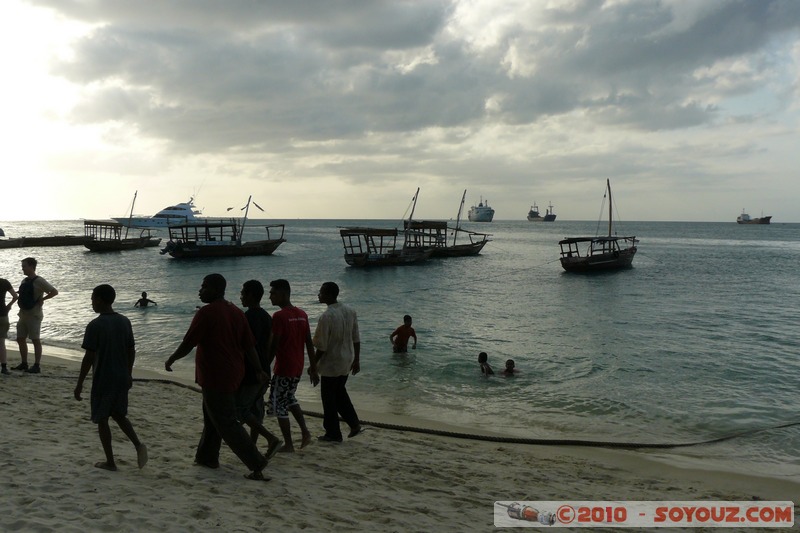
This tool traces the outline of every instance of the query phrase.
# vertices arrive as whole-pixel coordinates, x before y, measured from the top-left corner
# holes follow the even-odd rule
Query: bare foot
[[[305,447],[311,443],[312,437],[310,433],[311,432],[307,432],[302,435],[301,447],[300,445],[301,449]]]
[[[293,453],[295,452],[294,448],[290,446],[284,445],[278,451],[278,453]]]
[[[114,463],[110,463],[103,461],[101,462],[97,462],[94,466],[98,468],[107,470],[112,471],[116,471],[117,469],[116,465]]]
[[[141,444],[136,448],[137,452],[137,460],[139,469],[142,469],[146,464],[148,460],[147,447],[143,444]]]

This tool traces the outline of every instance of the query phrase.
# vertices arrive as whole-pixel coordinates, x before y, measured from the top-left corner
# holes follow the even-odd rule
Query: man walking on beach
[[[20,286],[18,304],[19,308],[17,328],[17,340],[21,357],[21,363],[13,370],[22,370],[31,373],[40,373],[40,363],[42,355],[42,347],[40,337],[40,331],[43,318],[43,302],[58,295],[58,291],[43,278],[36,275],[37,260],[29,256],[21,261],[22,270],[26,277]],[[30,338],[34,351],[35,360],[33,365],[29,368],[27,360],[28,350],[25,338]]]
[[[351,308],[338,302],[339,286],[333,282],[324,282],[321,287],[318,296],[319,301],[327,305],[327,309],[320,317],[312,340],[316,350],[316,363],[309,366],[308,373],[314,386],[321,382],[321,396],[324,414],[323,425],[326,433],[318,438],[320,441],[339,442],[343,440],[339,420],[339,414],[350,428],[349,439],[363,432],[357,414],[346,389],[348,374],[356,375],[360,370],[360,338],[356,311]]]
[[[196,464],[210,468],[218,468],[220,447],[222,439],[251,471],[247,479],[268,481],[261,471],[267,466],[267,459],[261,455],[250,437],[237,418],[236,394],[244,376],[244,361],[245,355],[256,370],[260,380],[266,381],[267,377],[261,367],[254,345],[254,340],[244,313],[232,303],[225,300],[226,279],[220,274],[210,274],[204,278],[199,293],[200,300],[207,305],[198,309],[182,342],[165,363],[165,369],[170,372],[173,363],[189,354],[193,348],[197,347],[195,358],[196,381],[202,388],[204,425],[195,460]]]
[[[298,424],[302,434],[301,449],[311,442],[311,435],[307,428],[302,410],[296,398],[295,393],[303,371],[304,363],[304,345],[308,352],[310,364],[315,365],[315,352],[311,337],[307,314],[301,309],[293,306],[290,301],[291,289],[288,281],[284,279],[271,281],[269,295],[272,304],[281,308],[274,313],[272,319],[272,335],[270,343],[270,361],[275,360],[270,389],[269,403],[271,412],[277,417],[285,443],[280,452],[294,453],[289,416],[290,411]]]
[[[90,322],[86,329],[82,345],[86,351],[81,366],[77,384],[74,391],[74,397],[80,401],[84,381],[91,368],[93,373],[91,396],[91,420],[97,424],[100,439],[107,461],[95,463],[95,467],[112,471],[117,470],[112,447],[112,438],[108,419],[112,418],[134,445],[137,452],[137,462],[140,469],[144,467],[147,461],[147,449],[139,440],[132,425],[127,417],[128,403],[128,392],[132,385],[132,370],[135,358],[135,344],[130,321],[124,316],[114,311],[112,307],[116,294],[112,286],[105,284],[95,287],[91,298],[92,310],[100,315]]]

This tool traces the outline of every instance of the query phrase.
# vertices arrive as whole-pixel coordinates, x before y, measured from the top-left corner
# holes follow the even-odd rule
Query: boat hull
[[[740,218],[736,220],[738,224],[757,224],[761,225],[770,224],[772,216],[766,216],[768,217],[752,218],[745,220]]]
[[[488,241],[482,241],[480,242],[450,246],[433,247],[431,257],[436,258],[459,257],[464,257],[478,255]]]
[[[423,263],[429,259],[432,255],[433,249],[426,249],[424,250],[409,250],[378,254],[361,253],[353,254],[345,254],[344,257],[347,264],[353,267],[372,267],[395,266],[403,266]]]
[[[139,249],[150,247],[158,246],[161,241],[161,238],[135,238],[133,239],[109,240],[92,240],[85,243],[85,247],[92,252],[104,252],[123,251]]]
[[[18,248],[23,246],[24,242],[24,238],[15,238],[11,239],[0,239],[0,249],[11,248]]]
[[[561,257],[561,264],[564,271],[582,273],[597,272],[624,269],[631,268],[633,259],[637,249],[634,247],[628,249],[613,253],[596,254],[588,257]]]
[[[471,209],[468,213],[468,220],[471,222],[492,222],[494,214],[494,209],[488,210],[475,210]]]
[[[286,239],[276,239],[274,240],[254,241],[238,243],[223,243],[217,242],[211,245],[194,242],[172,243],[165,250],[171,257],[180,259],[185,258],[212,258],[227,257],[260,256],[271,255]]]

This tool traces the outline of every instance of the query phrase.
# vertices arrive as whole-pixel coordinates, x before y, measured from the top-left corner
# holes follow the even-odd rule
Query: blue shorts
[[[301,377],[286,377],[273,375],[271,380],[269,402],[269,413],[279,418],[288,418],[289,410],[292,406],[299,405],[299,403],[295,397],[295,393]]]

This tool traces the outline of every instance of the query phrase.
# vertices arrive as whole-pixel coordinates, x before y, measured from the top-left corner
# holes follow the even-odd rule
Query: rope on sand
[[[681,443],[647,443],[602,441],[571,439],[541,439],[495,436],[465,433],[417,427],[361,420],[361,424],[384,429],[433,435],[464,439],[501,443],[550,446],[564,446],[595,447],[621,449],[663,449],[688,447],[712,444],[743,437],[767,431],[786,428],[800,425],[800,421],[791,422],[767,427],[738,432],[719,437],[706,440]],[[166,379],[134,378],[134,382],[153,382],[178,386],[200,393],[201,388]],[[305,415],[322,418],[322,413],[304,410]]]

